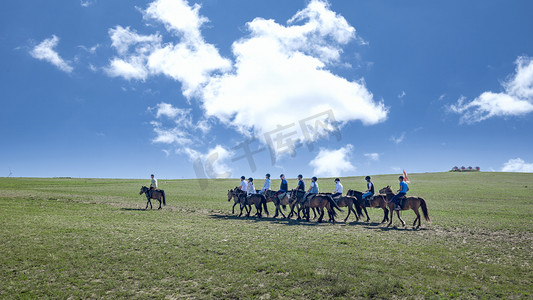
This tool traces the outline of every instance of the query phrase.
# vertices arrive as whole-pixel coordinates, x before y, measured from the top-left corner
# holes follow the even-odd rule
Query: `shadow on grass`
[[[126,211],[157,211],[157,209],[151,209],[135,208],[121,208],[121,210]]]
[[[311,220],[308,222],[304,220],[300,220],[284,218],[262,217],[260,218],[252,216],[248,217],[244,216],[220,214],[210,214],[209,217],[214,219],[223,220],[246,220],[253,221],[257,223],[262,222],[268,222],[272,223],[285,225],[290,226],[317,226],[322,223],[318,223],[315,218],[315,220]],[[429,229],[427,228],[420,228],[416,229],[411,226],[406,225],[401,227],[395,226],[387,227],[383,224],[387,223],[367,222],[359,222],[355,221],[346,223],[341,220],[336,222],[335,224],[353,226],[361,226],[366,229],[386,231],[424,231]],[[322,224],[323,223],[328,224],[327,220],[323,220]]]
[[[320,224],[315,221],[311,220],[308,222],[304,220],[300,220],[284,218],[262,217],[261,218],[250,216],[251,217],[242,216],[240,217],[236,215],[230,215],[210,214],[208,217],[221,220],[249,220],[253,221],[257,223],[262,222],[267,222],[285,225],[292,226],[298,225],[303,226],[316,226]],[[325,220],[323,223],[327,223]]]

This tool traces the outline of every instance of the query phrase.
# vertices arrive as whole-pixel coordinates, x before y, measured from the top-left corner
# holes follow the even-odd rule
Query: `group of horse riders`
[[[268,172],[265,176],[264,184],[261,190],[256,190],[251,177],[246,181],[246,176],[241,176],[240,190],[246,192],[248,197],[253,194],[257,193],[262,194],[271,189],[271,184],[270,175]],[[306,192],[305,187],[305,183],[301,174],[298,177],[298,183],[295,189],[305,192],[305,194],[301,201],[302,205],[319,193],[319,189],[317,181],[317,177],[312,177],[310,187]],[[391,200],[394,204],[394,210],[401,210],[400,199],[405,196],[409,189],[408,185],[404,180],[404,176],[399,176],[399,184],[400,188],[395,196]],[[367,183],[367,188],[362,197],[364,201],[372,199],[375,193],[373,184],[370,176],[366,176],[365,179]],[[281,181],[280,188],[275,195],[278,196],[285,194],[289,191],[288,184],[284,174],[280,174]],[[330,196],[334,199],[338,199],[343,194],[343,187],[338,177],[334,181],[336,185],[333,194]]]

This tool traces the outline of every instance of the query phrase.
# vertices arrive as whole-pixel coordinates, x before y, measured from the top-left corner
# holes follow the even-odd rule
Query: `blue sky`
[[[478,166],[485,171],[533,172],[533,22],[531,1],[272,1],[216,0],[196,1],[174,0],[135,1],[22,1],[2,2],[0,12],[0,90],[3,113],[0,124],[2,138],[0,176],[47,177],[62,176],[120,178],[147,178],[151,172],[160,178],[235,177],[285,173],[290,177],[369,175],[390,173],[447,171],[454,166]],[[254,154],[246,157],[242,145],[247,145]]]

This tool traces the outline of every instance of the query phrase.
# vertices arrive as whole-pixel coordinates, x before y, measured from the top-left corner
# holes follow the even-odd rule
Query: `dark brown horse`
[[[147,203],[145,209],[147,209],[149,204],[152,210],[152,206],[151,199],[157,199],[159,202],[159,208],[157,209],[162,209],[161,204],[166,205],[165,193],[164,190],[157,189],[152,191],[147,187],[146,186],[142,186],[140,190],[139,195],[145,194],[147,199]],[[151,195],[150,196],[150,191],[151,191]]]
[[[356,218],[356,221],[359,221],[359,216],[361,213],[359,206],[357,204],[357,198],[353,196],[341,196],[339,197],[334,199],[339,207],[348,207],[348,214],[344,220],[345,223],[347,221],[352,211]],[[354,204],[357,209],[358,207],[359,215],[354,209]]]
[[[297,220],[301,220],[300,212],[303,210],[302,201],[304,194],[305,196],[305,191],[294,189],[290,191],[290,204],[291,211],[289,215],[288,214],[288,218],[290,218],[294,215],[296,215],[296,213],[294,210],[296,206],[297,208],[297,216],[298,214]],[[312,210],[314,214],[314,218],[312,219],[316,219],[318,214],[317,213],[317,208],[313,207]]]
[[[324,214],[324,206],[328,210],[329,220],[335,224],[335,216],[337,215],[334,209],[341,211],[342,210],[333,199],[331,195],[323,194],[317,194],[309,200],[306,200],[303,204],[304,212],[304,216],[309,223],[310,216],[310,208],[316,208],[321,213],[317,222],[321,224]]]
[[[281,209],[281,206],[285,211],[288,204],[289,206],[290,204],[290,192],[285,193],[281,198],[276,195],[276,192],[271,190],[267,190],[264,194],[267,202],[273,202],[276,208],[275,215],[274,213],[274,218],[276,218],[279,214],[280,212],[284,219],[286,217]]]
[[[389,220],[389,211],[386,196],[384,195],[376,195],[370,200],[363,200],[362,197],[363,193],[358,191],[353,190],[349,190],[347,194],[348,195],[356,197],[357,199],[356,208],[362,217],[362,211],[364,211],[367,217],[366,222],[370,222],[370,220],[366,207],[382,208],[384,212],[384,217],[381,223],[384,223]]]
[[[240,207],[241,211],[240,212],[239,217],[241,216],[243,212],[243,208],[245,209],[247,214],[249,214],[249,209],[246,205],[242,205],[241,200],[243,199],[240,197],[238,197],[238,193],[242,191],[238,188],[240,187],[236,187],[232,190],[228,190],[228,202],[232,200],[230,199],[234,199],[234,203],[232,209],[232,214],[234,214],[234,208],[237,204],[241,204]]]
[[[419,208],[422,208],[422,210],[424,217],[427,222],[431,222],[428,214],[428,210],[426,202],[423,198],[419,197],[401,197],[404,199],[400,199],[401,206],[401,210],[407,210],[412,209],[415,213],[417,217],[415,219],[413,223],[413,228],[418,220],[418,225],[416,226],[417,230],[421,224],[421,217],[419,212]],[[391,211],[392,212],[394,208],[394,203],[391,201],[395,194],[393,192],[390,186],[381,189],[379,194],[385,194],[388,202],[388,206]],[[396,211],[397,215],[403,226],[405,226],[405,222],[400,217],[399,211]],[[392,225],[393,214],[391,212],[391,217],[388,226]]]
[[[266,197],[261,194],[252,194],[249,196],[247,196],[247,193],[243,191],[236,187],[233,191],[233,197],[238,199],[239,204],[240,202],[241,208],[241,214],[238,215],[241,216],[243,207],[248,206],[247,211],[247,217],[251,216],[250,215],[251,209],[251,205],[254,205],[256,208],[256,214],[253,216],[262,217],[262,206],[263,206],[267,215],[269,214],[266,204]]]

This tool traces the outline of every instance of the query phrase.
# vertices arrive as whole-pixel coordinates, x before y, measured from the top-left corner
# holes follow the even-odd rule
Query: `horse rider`
[[[337,178],[333,181],[337,184],[336,185],[333,195],[332,193],[332,198],[336,198],[337,197],[342,196],[343,188],[342,183],[341,185],[340,180],[341,179]]]
[[[296,190],[300,190],[305,192],[305,182],[303,180],[303,175],[299,174],[298,177],[298,183],[296,189]]]
[[[157,179],[155,179],[154,174],[151,174],[151,180],[149,192],[149,197],[151,198],[153,191],[157,189]]]
[[[262,194],[263,194],[267,191],[270,190],[271,181],[270,180],[270,176],[271,176],[268,172],[265,176],[265,179],[263,187],[259,193]]]
[[[248,187],[248,185],[246,181],[246,177],[245,176],[241,176],[241,182],[239,188],[242,192],[247,193]],[[237,196],[238,198],[238,195]],[[246,201],[246,198],[245,199]]]
[[[365,179],[367,182],[367,189],[363,195],[362,196],[363,201],[367,200],[365,199],[367,198],[371,198],[374,194],[374,185],[371,180],[371,178],[370,176],[366,176]]]
[[[288,190],[288,184],[284,174],[281,174],[280,177],[281,181],[280,185],[280,189],[276,194],[276,196],[281,195],[279,194],[286,193]]]
[[[251,195],[256,193],[256,191],[253,183],[253,179],[251,176],[249,179],[248,177],[247,192],[246,190],[248,199],[250,196]]]
[[[241,191],[246,192],[248,187],[248,183],[247,185],[245,176],[241,176],[241,182],[239,187]]]
[[[319,193],[319,188],[317,182],[317,177],[312,177],[310,187],[306,194],[304,196],[302,200],[302,205],[303,205],[309,196],[313,196]]]
[[[404,178],[403,176],[399,176],[399,183],[400,189],[396,192],[398,192],[392,199],[392,200],[395,205],[394,211],[395,210],[401,210],[401,207],[399,201],[402,197],[404,197],[409,190],[409,188],[407,184],[404,180]]]

